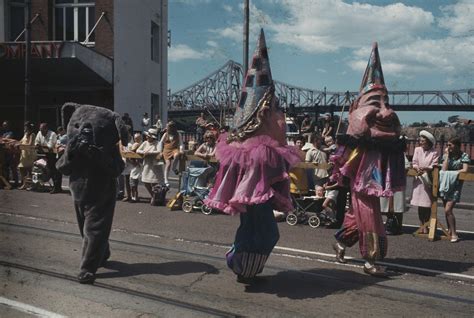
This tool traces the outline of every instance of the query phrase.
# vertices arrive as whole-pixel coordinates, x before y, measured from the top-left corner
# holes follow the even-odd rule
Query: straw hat
[[[434,146],[436,145],[436,140],[434,136],[429,132],[425,130],[421,130],[419,134],[420,137],[424,137],[430,141],[433,147]]]

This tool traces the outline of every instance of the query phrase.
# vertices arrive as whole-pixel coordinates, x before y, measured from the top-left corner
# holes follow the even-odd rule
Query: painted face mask
[[[347,133],[357,138],[363,137],[367,137],[384,139],[399,138],[401,127],[397,114],[389,107],[388,94],[384,81],[377,43],[373,43],[372,52],[362,81],[358,97],[351,106],[349,114],[349,125]]]

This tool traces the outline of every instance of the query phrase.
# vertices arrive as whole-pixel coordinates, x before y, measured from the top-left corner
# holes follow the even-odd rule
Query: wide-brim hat
[[[425,130],[423,130],[419,132],[419,136],[422,137],[424,137],[430,141],[433,147],[436,143],[436,140],[434,136],[429,132]]]
[[[244,70],[246,74],[243,84],[240,96],[234,115],[232,129],[239,129],[245,126],[257,112],[266,93],[274,94],[274,86],[272,78],[270,65],[266,43],[263,29],[261,29],[260,35],[248,70]]]
[[[153,138],[156,139],[158,138],[158,130],[155,128],[149,128],[151,129],[147,129],[149,130],[145,132],[145,135]]]

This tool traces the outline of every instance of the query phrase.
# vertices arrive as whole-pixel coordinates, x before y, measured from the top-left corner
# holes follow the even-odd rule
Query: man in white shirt
[[[142,119],[142,131],[147,131],[150,127],[150,117],[149,117],[147,112],[145,112]]]
[[[326,153],[321,150],[321,146],[323,140],[321,136],[317,134],[312,134],[310,138],[311,144],[309,149],[306,154],[305,161],[307,162],[311,162],[319,164],[327,163],[327,157]],[[314,181],[315,185],[322,185],[326,182],[329,175],[326,169],[314,169]]]
[[[50,193],[53,194],[62,192],[61,191],[62,175],[58,172],[55,166],[57,158],[56,157],[55,149],[57,142],[57,137],[56,133],[48,129],[47,123],[40,123],[40,129],[35,140],[35,145],[39,154],[44,154],[47,162],[47,166],[50,172],[53,183],[53,188]]]

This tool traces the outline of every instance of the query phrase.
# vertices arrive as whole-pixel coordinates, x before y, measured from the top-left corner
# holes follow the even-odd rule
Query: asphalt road
[[[54,195],[14,190],[8,191],[0,190],[0,273],[2,285],[0,296],[0,317],[54,316],[55,314],[76,317],[146,317],[253,316],[276,317],[303,316],[371,316],[398,317],[402,316],[437,317],[451,316],[474,317],[474,236],[473,215],[468,198],[472,199],[472,187],[466,185],[463,195],[464,207],[455,211],[462,239],[459,243],[453,244],[443,240],[432,242],[412,236],[417,218],[414,208],[405,214],[404,235],[389,237],[389,253],[384,263],[390,274],[389,279],[378,279],[362,274],[359,250],[355,247],[348,250],[348,256],[354,258],[346,265],[336,264],[331,246],[334,230],[322,228],[313,229],[306,225],[290,226],[285,223],[279,223],[281,238],[267,264],[260,281],[251,285],[243,285],[236,282],[235,277],[226,267],[223,255],[232,242],[239,218],[218,214],[207,216],[197,212],[188,214],[181,211],[170,211],[164,207],[152,207],[144,202],[134,204],[117,201],[111,245],[112,255],[107,268],[99,269],[95,286],[84,286],[75,282],[80,256],[81,243],[70,196],[66,193]],[[176,191],[171,190],[168,198]]]

